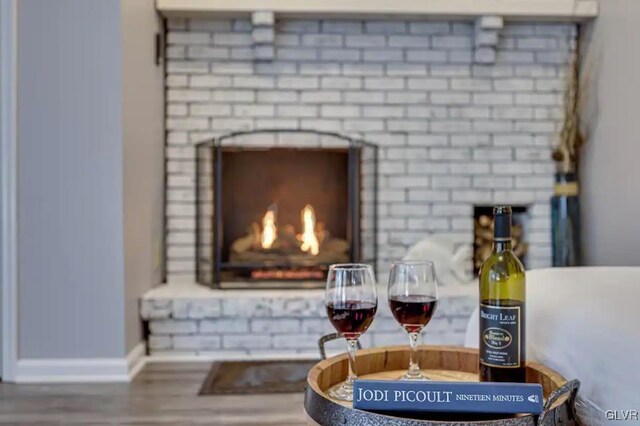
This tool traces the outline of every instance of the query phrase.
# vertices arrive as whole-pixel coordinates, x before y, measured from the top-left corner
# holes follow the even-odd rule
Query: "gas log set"
[[[249,227],[245,236],[237,239],[231,244],[230,261],[240,263],[261,263],[267,265],[271,263],[285,263],[295,268],[290,270],[266,269],[257,269],[252,272],[252,278],[259,279],[275,279],[279,278],[300,279],[321,279],[325,276],[322,270],[309,270],[303,267],[314,264],[320,264],[341,263],[349,261],[349,243],[345,239],[332,237],[329,231],[323,222],[317,220],[315,211],[311,205],[307,204],[301,210],[299,227],[292,223],[278,224],[278,205],[274,203],[269,206],[260,223],[254,221]],[[300,270],[294,267],[300,265]]]

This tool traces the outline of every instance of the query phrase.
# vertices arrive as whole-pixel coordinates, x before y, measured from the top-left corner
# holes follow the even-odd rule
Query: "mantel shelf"
[[[401,16],[419,16],[437,19],[451,18],[456,19],[471,19],[478,16],[496,15],[508,19],[534,19],[558,21],[582,21],[598,16],[598,0],[592,0],[376,0],[267,0],[156,0],[157,10],[166,17],[203,17],[221,15],[237,16],[247,15],[256,11],[271,11],[280,16],[303,17],[348,17],[363,16],[378,17]]]

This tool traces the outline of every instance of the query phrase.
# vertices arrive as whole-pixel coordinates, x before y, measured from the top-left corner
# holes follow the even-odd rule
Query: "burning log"
[[[493,221],[491,217],[487,215],[480,215],[474,222],[474,270],[479,270],[483,263],[489,256],[492,250],[494,230],[493,229]],[[521,259],[525,256],[528,250],[528,244],[522,240],[523,236],[522,224],[514,222],[512,228],[512,244],[514,253]]]
[[[309,204],[301,210],[302,233],[296,234],[294,225],[286,224],[282,226],[277,226],[277,206],[273,203],[267,210],[262,220],[262,226],[256,222],[252,223],[246,235],[233,242],[231,246],[230,261],[245,263],[284,263],[294,265],[302,265],[345,262],[349,262],[349,245],[347,241],[339,238],[332,238],[322,222],[316,222],[315,212]]]

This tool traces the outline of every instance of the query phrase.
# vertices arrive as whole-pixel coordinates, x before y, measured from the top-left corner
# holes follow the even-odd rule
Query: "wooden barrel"
[[[346,353],[319,362],[309,372],[304,404],[309,424],[326,426],[343,425],[371,425],[416,426],[448,424],[462,425],[473,424],[504,426],[543,425],[575,425],[574,399],[580,383],[576,380],[568,382],[560,374],[538,363],[527,363],[527,383],[541,383],[545,400],[544,412],[540,416],[532,415],[520,415],[514,416],[500,415],[438,413],[424,413],[417,417],[407,418],[352,409],[352,403],[333,400],[327,395],[327,391],[345,380],[348,370],[348,361]],[[419,363],[426,375],[433,380],[456,381],[478,381],[478,350],[459,347],[439,346],[419,346]],[[405,372],[409,362],[409,349],[406,345],[358,350],[356,361],[357,372],[362,379],[397,379]]]

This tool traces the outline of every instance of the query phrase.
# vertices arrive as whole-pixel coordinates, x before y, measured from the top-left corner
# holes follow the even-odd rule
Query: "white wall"
[[[18,156],[19,358],[65,358],[120,357],[124,355],[123,169],[121,92],[120,3],[116,0],[23,0],[18,3]]]
[[[141,323],[138,306],[140,296],[147,290],[162,281],[163,235],[164,141],[164,67],[155,65],[154,56],[154,34],[160,31],[160,21],[156,15],[154,0],[121,0],[122,34],[122,114],[124,157],[124,214],[126,347],[128,352],[142,340]]]
[[[584,119],[590,128],[590,136],[584,149],[584,162],[582,166],[583,226],[586,265],[640,265],[640,122],[637,101],[640,97],[640,49],[637,44],[640,39],[640,3],[636,0],[605,0],[600,3],[600,17],[586,29],[586,41],[583,46],[586,56],[581,69],[589,82],[584,88],[590,96]]]

